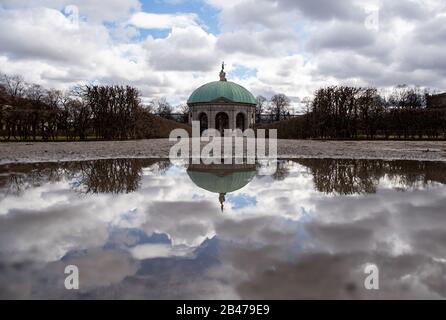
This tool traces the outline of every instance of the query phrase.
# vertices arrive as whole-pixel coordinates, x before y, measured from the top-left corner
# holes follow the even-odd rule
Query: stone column
[[[247,123],[247,128],[249,128],[252,124],[253,126],[254,122],[252,116],[253,115],[252,108],[249,107],[247,111],[247,118],[248,116]]]
[[[214,106],[210,106],[208,110],[208,127],[210,128],[214,128],[215,130],[215,118],[216,114],[214,110]]]
[[[230,109],[228,113],[229,119],[229,129],[235,129],[236,127],[236,119],[235,112],[236,114],[236,109],[235,107],[231,107],[231,111]]]

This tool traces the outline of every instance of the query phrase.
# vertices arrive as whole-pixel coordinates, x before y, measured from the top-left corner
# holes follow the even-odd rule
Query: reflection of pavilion
[[[223,212],[225,197],[226,194],[240,189],[247,185],[253,178],[256,174],[256,166],[253,164],[212,164],[208,165],[202,164],[192,164],[188,167],[187,172],[192,181],[199,187],[211,192],[219,194],[219,200],[221,205],[221,209]]]

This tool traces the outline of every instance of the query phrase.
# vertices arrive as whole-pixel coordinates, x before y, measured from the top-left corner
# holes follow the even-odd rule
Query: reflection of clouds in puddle
[[[140,260],[150,259],[157,258],[182,257],[188,256],[193,252],[193,248],[185,246],[172,246],[168,244],[141,244],[143,245],[138,245],[134,247],[129,250],[133,258]]]
[[[94,247],[102,244],[107,239],[107,227],[103,220],[92,212],[89,205],[82,203],[74,203],[70,205],[62,205],[49,207],[44,210],[36,210],[10,209],[8,215],[2,218],[0,225],[0,249],[2,260],[10,260],[19,262],[28,259],[40,261],[52,261],[57,260],[64,256],[68,251],[79,247],[83,248]]]
[[[71,190],[67,190],[66,186],[67,184],[65,180],[61,182],[57,182],[53,184],[46,184],[42,186],[34,188],[30,188],[23,194],[19,196],[12,195],[4,196],[0,201],[0,216],[8,213],[11,208],[18,209],[25,209],[32,208],[36,210],[45,210],[55,205],[60,205],[68,203],[72,196]]]
[[[67,292],[54,288],[62,280],[57,277],[65,264],[78,264],[85,272],[83,297],[209,298],[213,297],[236,298],[410,298],[446,296],[445,274],[446,244],[445,186],[435,183],[426,188],[417,184],[406,192],[395,191],[394,186],[400,188],[402,179],[383,177],[377,186],[376,193],[340,195],[317,192],[312,176],[302,164],[288,163],[287,174],[276,178],[258,176],[243,188],[228,195],[226,200],[232,204],[221,213],[216,194],[198,188],[192,184],[184,168],[154,166],[144,170],[139,189],[133,193],[111,194],[104,193],[83,195],[72,191],[68,178],[30,188],[20,196],[6,195],[0,199],[0,260],[5,271],[0,278],[1,293],[12,297],[47,296],[68,296]],[[362,286],[364,275],[361,266],[372,261],[381,269],[381,291],[368,293]],[[11,267],[13,262],[25,264],[25,260],[34,262],[19,271]]]
[[[238,193],[240,194],[233,195],[231,194],[226,197],[228,203],[232,204],[232,209],[236,209],[234,210],[245,208],[249,206],[256,206],[257,202],[257,197],[255,196],[249,196],[248,194],[244,193]]]
[[[224,218],[219,215],[218,207],[213,202],[207,201],[174,201],[166,202],[156,201],[147,206],[146,222],[140,227],[148,234],[155,232],[168,234],[174,245],[182,244],[192,246],[198,246],[204,239],[213,237],[215,233],[214,225],[216,221]]]
[[[55,269],[54,275],[64,270],[67,264],[76,265],[82,273],[81,272],[82,290],[88,290],[94,288],[110,286],[110,285],[119,283],[127,277],[135,274],[139,268],[139,264],[135,261],[129,258],[129,254],[121,251],[101,250],[89,250],[86,254],[73,257],[68,257],[49,266]]]

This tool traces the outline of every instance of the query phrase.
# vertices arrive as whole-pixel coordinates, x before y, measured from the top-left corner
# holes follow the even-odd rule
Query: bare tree
[[[301,102],[304,107],[305,113],[307,113],[311,112],[312,105],[312,101],[311,97],[307,97],[309,96],[305,97],[304,97]]]
[[[36,84],[31,84],[25,88],[24,95],[27,98],[37,103],[39,103],[43,101],[47,93],[44,88],[40,85]]]
[[[256,97],[256,122],[261,122],[261,116],[264,112],[265,113],[267,105],[267,99],[264,97],[260,95]]]
[[[422,90],[418,87],[411,87],[407,85],[403,84],[404,85],[397,85],[393,90],[389,98],[389,105],[397,108],[404,109],[414,109],[424,107],[426,106],[426,101],[425,97],[427,90]]]
[[[169,104],[165,98],[159,98],[161,99],[156,99],[152,100],[150,104],[152,105],[153,110],[155,110],[156,114],[164,118],[170,119],[173,109],[171,105]]]
[[[96,137],[107,139],[126,139],[134,137],[137,111],[140,107],[139,91],[131,86],[84,86],[81,91],[82,104],[86,104],[91,112],[91,120]]]
[[[142,104],[141,105],[141,110],[148,113],[153,114],[155,113],[154,106],[151,101],[150,103]]]
[[[182,104],[182,105],[178,107],[178,109],[182,115],[182,122],[184,123],[188,123],[189,119],[190,109],[188,105],[186,104]]]
[[[285,116],[289,113],[290,99],[284,94],[276,94],[271,98],[269,106],[269,111],[274,117],[275,121],[279,121]]]
[[[0,83],[4,88],[7,94],[13,97],[23,97],[25,94],[26,89],[27,85],[22,76],[15,75],[11,76],[4,74],[1,77]]]

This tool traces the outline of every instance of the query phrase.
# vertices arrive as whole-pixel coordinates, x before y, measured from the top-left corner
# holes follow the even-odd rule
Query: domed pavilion
[[[252,126],[255,122],[255,115],[256,99],[247,89],[231,81],[227,81],[223,62],[220,74],[220,80],[205,84],[198,88],[192,93],[187,102],[190,110],[189,118],[189,122],[195,121],[199,121],[201,132],[209,128],[213,128],[219,130],[222,135],[225,129],[240,129],[243,131]]]

